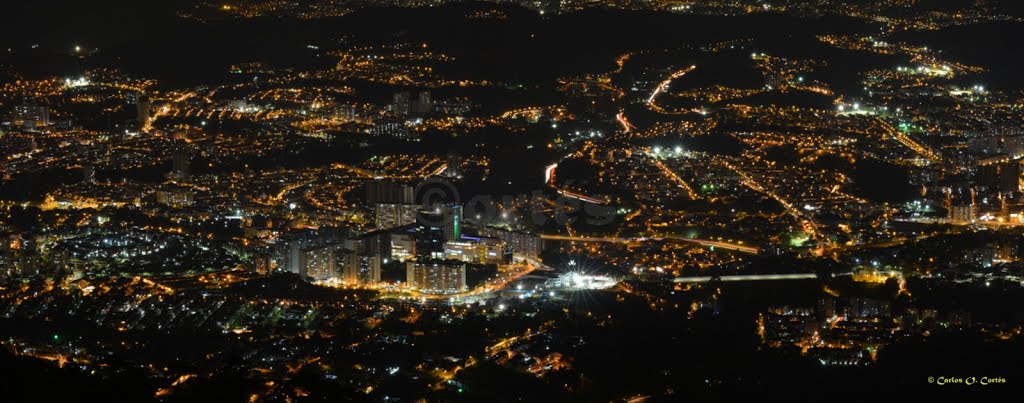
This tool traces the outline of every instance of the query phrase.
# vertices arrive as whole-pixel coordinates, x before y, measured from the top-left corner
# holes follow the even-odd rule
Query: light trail
[[[654,102],[657,96],[661,93],[666,91],[673,80],[682,76],[694,70],[697,66],[693,65],[688,68],[676,71],[658,85],[646,101],[649,107],[657,109],[661,109]]]
[[[553,186],[554,175],[556,168],[557,170],[558,163],[553,163],[555,164],[550,165],[545,168],[545,183],[549,185]]]
[[[558,164],[556,163],[550,165],[545,168],[545,183],[554,189],[560,194],[564,196],[591,203],[605,205],[609,203],[608,201],[588,196],[560,188],[555,185],[555,175]]]
[[[616,116],[616,120],[623,126],[623,132],[628,134],[631,130],[635,130],[636,128],[634,125],[630,123],[624,114],[624,111],[620,111]]]
[[[564,196],[591,203],[596,204],[604,205],[608,204],[608,201],[600,199],[595,198],[563,189],[556,188],[556,191],[560,194]]]

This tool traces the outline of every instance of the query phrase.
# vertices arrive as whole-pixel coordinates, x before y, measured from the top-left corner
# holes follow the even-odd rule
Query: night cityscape
[[[864,401],[1007,398],[1024,380],[1024,35],[1024,2],[1009,0],[169,0],[46,1],[5,3],[0,47],[0,374],[0,402],[495,402]]]

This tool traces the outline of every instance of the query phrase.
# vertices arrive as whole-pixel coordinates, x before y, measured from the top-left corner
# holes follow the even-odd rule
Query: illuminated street
[[[0,35],[0,364],[0,402],[488,402],[947,401],[962,397],[979,402],[1008,400],[1024,376],[1024,90],[1024,2],[1017,0],[198,0],[12,1],[3,3],[4,35]]]

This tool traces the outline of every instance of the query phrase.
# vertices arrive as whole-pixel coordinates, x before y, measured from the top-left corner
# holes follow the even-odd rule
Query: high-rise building
[[[414,191],[413,187],[405,184],[390,181],[376,180],[366,184],[366,201],[368,205],[389,204],[401,204],[410,205],[414,203]]]
[[[44,128],[50,125],[50,120],[49,109],[45,106],[36,105],[26,102],[25,104],[16,106],[14,108],[12,119],[13,126],[20,126],[27,130],[35,130]]]
[[[357,110],[354,105],[347,104],[343,104],[335,107],[334,112],[334,118],[343,121],[351,121],[355,120],[358,116]]]
[[[265,275],[270,273],[272,266],[272,257],[269,253],[261,252],[251,253],[251,270],[256,274]]]
[[[444,258],[448,260],[457,260],[469,263],[486,264],[498,264],[505,263],[504,260],[506,246],[505,243],[494,238],[482,238],[475,241],[445,242],[443,247],[444,249]]]
[[[294,237],[283,241],[280,245],[280,250],[277,258],[278,261],[276,266],[279,271],[291,273],[300,273],[302,264],[301,265],[300,253],[302,248],[303,242],[302,238]]]
[[[973,222],[977,218],[975,206],[972,204],[954,204],[949,207],[948,214],[948,219],[953,222]]]
[[[188,153],[182,150],[174,151],[172,158],[172,170],[168,177],[172,180],[176,180],[180,181],[189,179],[189,158]]]
[[[448,242],[461,240],[462,234],[462,217],[463,213],[462,206],[457,204],[450,204],[441,207],[443,218],[443,227],[444,239]]]
[[[480,229],[480,235],[499,239],[503,241],[512,248],[515,253],[527,256],[536,257],[540,255],[543,250],[543,241],[539,236],[531,234],[492,227],[484,227]]]
[[[336,262],[335,253],[339,246],[337,245],[327,245],[325,246],[317,246],[306,248],[302,248],[299,253],[299,269],[298,274],[318,280],[325,280],[331,278],[338,277],[339,272],[335,264]]]
[[[152,116],[152,101],[148,97],[144,96],[138,96],[136,103],[136,119],[141,126],[144,126],[148,123]]]
[[[418,93],[414,101],[411,93],[407,91],[394,93],[392,102],[389,106],[390,111],[395,115],[404,119],[412,117],[421,117],[430,113],[433,109],[433,102],[429,91],[422,91]]]
[[[375,231],[363,234],[345,241],[346,247],[358,253],[369,253],[383,255],[389,252],[387,249],[389,240],[387,231]]]
[[[402,92],[398,92],[393,95],[393,101],[390,108],[393,113],[401,117],[408,117],[411,111],[411,97],[409,92],[404,91]]]
[[[461,156],[456,153],[452,152],[447,155],[446,160],[446,165],[445,170],[443,173],[444,176],[450,178],[458,178],[462,177],[462,170],[461,168],[462,160]]]
[[[347,248],[358,254],[375,255],[381,257],[381,264],[387,263],[389,259],[397,261],[405,261],[416,256],[419,249],[419,242],[423,239],[417,229],[410,225],[402,229],[391,231],[381,230],[363,234],[355,238],[350,239],[345,242]],[[437,245],[443,244],[443,240],[437,239]],[[440,231],[438,230],[438,238],[440,238]],[[439,246],[436,251],[441,251]],[[429,245],[426,250],[430,250]]]
[[[480,252],[477,244],[473,242],[453,242],[445,242],[443,247],[444,255],[444,259],[449,260],[456,260],[465,262],[476,263],[480,262]]]
[[[855,318],[890,317],[890,305],[889,301],[860,297],[850,297],[847,309],[847,316]]]
[[[1007,192],[1018,191],[1021,172],[1020,164],[1016,161],[1010,161],[1008,162],[997,162],[979,165],[977,175],[979,185],[985,186],[994,191],[1001,192]]]
[[[329,228],[322,228],[318,230],[311,230],[293,231],[281,236],[277,243],[275,257],[276,270],[299,274],[305,276],[327,276],[329,272],[333,271],[333,276],[337,276],[337,269],[333,265],[335,261],[335,250],[341,250],[347,231]]]
[[[432,111],[433,107],[433,103],[431,99],[431,95],[429,91],[421,91],[418,95],[418,97],[412,112],[414,115],[421,116],[428,114]]]
[[[416,219],[416,212],[419,206],[412,204],[377,204],[375,208],[375,222],[377,230],[389,229],[415,223]]]
[[[416,252],[417,256],[422,256],[440,258],[443,254],[443,244],[445,243],[444,222],[444,216],[439,210],[419,210],[417,213],[417,219],[415,225],[415,234]]]
[[[408,233],[392,233],[390,237],[390,258],[396,261],[403,262],[411,258],[414,258],[416,254],[416,237]]]
[[[437,260],[424,260],[406,262],[407,272],[407,282],[409,287],[424,293],[445,294],[451,294],[463,292],[467,289],[466,276],[466,264],[459,261]]]
[[[173,207],[182,207],[191,206],[194,202],[194,195],[191,189],[186,187],[178,186],[171,184],[166,184],[159,187],[155,193],[156,202],[165,205]]]
[[[341,267],[341,279],[346,282],[353,284],[375,284],[380,282],[381,278],[381,259],[379,255],[370,253],[359,253],[349,250],[344,250],[338,253],[339,266]]]

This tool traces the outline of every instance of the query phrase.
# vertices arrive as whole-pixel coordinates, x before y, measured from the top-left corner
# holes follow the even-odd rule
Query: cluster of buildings
[[[394,93],[392,102],[387,105],[387,115],[377,119],[369,130],[371,135],[393,137],[403,139],[412,139],[413,132],[410,125],[420,122],[434,110],[434,104],[429,91],[421,91],[417,93],[403,91]]]
[[[872,364],[878,350],[900,338],[929,333],[941,329],[966,329],[973,326],[970,312],[962,309],[943,310],[910,306],[895,309],[891,300],[865,297],[852,297],[834,298],[829,296],[820,298],[814,306],[778,306],[770,308],[759,316],[758,329],[763,344],[774,348],[797,347],[806,355],[816,359],[823,365],[854,366]]]
[[[32,102],[26,101],[24,104],[15,106],[10,113],[5,125],[10,127],[33,132],[44,130],[51,125],[51,121],[49,107],[42,105],[37,105]]]
[[[367,204],[374,210],[375,230],[362,233],[346,230],[325,228],[296,230],[280,236],[275,242],[272,252],[264,254],[257,265],[260,269],[291,272],[320,281],[338,281],[345,284],[368,286],[380,285],[384,278],[393,279],[410,289],[426,293],[450,294],[467,291],[470,285],[466,280],[467,270],[474,266],[504,266],[512,264],[514,255],[536,257],[541,253],[542,243],[538,236],[520,232],[488,227],[472,229],[473,235],[466,231],[462,205],[450,203],[427,207],[413,203],[413,187],[407,184],[387,181],[374,181],[366,184],[365,195]],[[390,275],[382,275],[389,267],[394,272]]]

